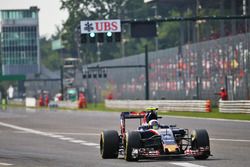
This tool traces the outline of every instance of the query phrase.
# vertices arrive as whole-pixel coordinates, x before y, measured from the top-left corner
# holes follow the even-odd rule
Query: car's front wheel
[[[191,137],[191,146],[192,150],[202,150],[196,155],[194,155],[194,158],[200,160],[202,160],[207,159],[210,155],[210,149],[209,136],[206,130],[204,129],[197,129],[193,131],[192,130]]]
[[[125,152],[124,159],[128,161],[138,161],[139,159],[138,151],[139,151],[138,149],[140,148],[141,142],[140,144],[141,137],[140,133],[136,131],[131,131],[133,132],[128,132],[126,135],[125,148]]]

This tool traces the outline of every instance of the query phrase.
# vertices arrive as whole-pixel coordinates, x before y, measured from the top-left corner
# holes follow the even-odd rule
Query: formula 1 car
[[[136,112],[122,112],[120,116],[120,122],[121,134],[119,135],[117,131],[113,130],[106,130],[101,133],[100,142],[100,151],[102,159],[114,158],[118,158],[118,155],[124,155],[124,159],[128,161],[137,161],[144,158],[155,158],[164,156],[175,155],[179,155],[192,156],[196,159],[201,160],[207,159],[211,155],[210,150],[209,135],[205,129],[197,129],[191,132],[191,136],[188,129],[178,128],[174,125],[162,125],[158,123],[158,119],[162,117],[157,116],[156,109],[152,108],[148,111]],[[140,125],[137,130],[127,132],[125,125],[126,119],[140,119]]]

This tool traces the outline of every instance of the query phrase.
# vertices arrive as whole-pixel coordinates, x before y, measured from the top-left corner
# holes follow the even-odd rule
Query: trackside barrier
[[[250,113],[250,100],[240,100],[226,101],[220,100],[219,103],[219,112],[226,113]]]
[[[15,99],[12,99],[5,102],[9,105],[15,105],[22,106],[26,103],[25,102],[23,99],[17,99],[19,98]]]
[[[69,109],[78,109],[79,105],[78,107],[78,101],[73,101],[75,102],[69,101],[60,101],[54,102],[56,101],[51,101],[50,103],[49,101],[48,107],[53,108],[57,107]],[[35,107],[39,106],[40,108],[39,100],[37,100],[34,98],[26,98],[25,101],[25,106],[28,107]]]
[[[127,109],[144,109],[147,107],[151,106],[155,106],[159,108],[159,111],[182,111],[201,112],[211,112],[211,101],[209,100],[110,100],[106,99],[105,102],[105,106],[108,108]]]
[[[36,107],[36,99],[32,97],[28,97],[26,98],[25,99],[25,106],[28,107]]]
[[[72,101],[74,102],[70,101],[57,101],[56,103],[59,108],[64,108],[73,109],[77,109],[78,107],[78,101]]]

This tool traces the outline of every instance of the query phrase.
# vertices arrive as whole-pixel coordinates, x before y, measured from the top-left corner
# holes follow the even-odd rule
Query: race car
[[[100,149],[101,157],[104,159],[116,158],[120,155],[124,156],[124,159],[128,161],[137,161],[144,158],[156,158],[164,156],[180,155],[192,156],[196,159],[201,160],[207,159],[210,155],[210,148],[209,135],[205,129],[197,129],[193,131],[189,135],[189,130],[182,128],[177,128],[176,125],[163,125],[159,124],[158,119],[162,117],[157,116],[157,108],[151,108],[147,110],[140,112],[122,112],[120,116],[120,136],[116,130],[106,130],[101,133],[100,142]],[[126,131],[126,127],[125,125],[127,119],[140,119],[140,124],[137,130],[130,131]]]

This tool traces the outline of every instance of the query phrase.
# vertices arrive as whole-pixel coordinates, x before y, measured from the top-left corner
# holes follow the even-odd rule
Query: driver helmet
[[[153,127],[151,128],[156,130],[159,129],[159,122],[156,120],[154,119],[149,121],[149,126]]]
[[[146,112],[147,112],[146,117],[146,121],[148,124],[150,120],[157,120],[157,112],[158,108],[154,107],[148,107],[150,108],[146,108]]]
[[[155,111],[159,109],[156,107],[149,107],[145,109],[147,110],[145,111]]]

